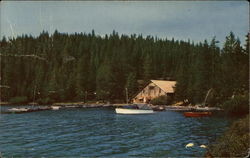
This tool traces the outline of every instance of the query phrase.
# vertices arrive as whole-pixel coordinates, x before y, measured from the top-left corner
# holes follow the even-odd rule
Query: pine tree
[[[197,44],[181,41],[154,38],[150,36],[145,38],[141,35],[123,35],[119,36],[117,32],[101,37],[95,34],[94,30],[90,34],[85,33],[75,34],[60,33],[56,30],[51,37],[47,32],[43,32],[37,37],[25,35],[10,39],[4,39],[0,40],[1,63],[1,85],[6,85],[10,87],[7,94],[1,95],[1,100],[8,100],[13,97],[25,95],[32,102],[34,85],[40,93],[40,99],[49,97],[55,101],[65,100],[66,101],[83,100],[86,90],[88,99],[95,99],[94,93],[97,92],[98,99],[111,100],[124,100],[125,96],[125,89],[127,86],[130,96],[141,86],[137,85],[136,81],[142,79],[148,81],[151,79],[166,78],[170,77],[177,81],[176,90],[176,97],[177,101],[187,99],[192,103],[198,103],[203,101],[207,92],[211,87],[218,94],[217,98],[222,102],[234,94],[240,94],[249,92],[249,35],[244,50],[240,42],[232,32],[227,37],[222,51],[217,47],[215,37],[209,45],[206,41]]]
[[[114,83],[112,81],[112,74],[110,65],[106,64],[105,63],[102,67],[101,65],[97,72],[96,81],[96,94],[98,99],[105,100],[110,100],[111,93],[111,89],[113,88]]]
[[[126,86],[128,93],[128,97],[130,98],[136,93],[138,89],[136,88],[138,87],[135,73],[131,72],[131,74],[130,72],[127,78],[127,81]]]
[[[144,72],[144,81],[146,81],[146,82],[152,79],[153,79],[153,69],[152,60],[149,54],[148,53],[144,60],[143,68]]]

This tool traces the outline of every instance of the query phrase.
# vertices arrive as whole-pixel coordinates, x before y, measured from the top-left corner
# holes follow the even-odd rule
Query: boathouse
[[[172,96],[174,95],[174,91],[176,83],[176,81],[157,80],[150,80],[150,82],[138,93],[132,98],[133,103],[148,103],[153,99],[160,96],[164,95],[168,96]]]

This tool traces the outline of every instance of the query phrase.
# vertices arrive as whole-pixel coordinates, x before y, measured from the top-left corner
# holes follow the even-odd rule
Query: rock
[[[194,145],[194,143],[189,143],[184,147],[188,148],[189,147],[193,147]]]
[[[205,145],[200,145],[201,148],[207,148],[207,146]]]

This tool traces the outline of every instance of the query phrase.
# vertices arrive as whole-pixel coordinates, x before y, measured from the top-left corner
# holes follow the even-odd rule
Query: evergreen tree
[[[138,87],[135,73],[131,72],[131,74],[130,72],[127,78],[127,81],[126,86],[128,93],[128,97],[131,99],[132,96],[136,94],[134,93],[136,93],[138,89],[136,88]]]
[[[173,79],[177,81],[176,90],[176,101],[188,99],[192,104],[202,103],[208,90],[212,88],[216,95],[216,102],[223,102],[234,94],[241,94],[249,92],[249,33],[247,37],[246,47],[243,49],[240,42],[232,32],[228,35],[221,51],[216,44],[218,42],[213,38],[210,44],[206,41],[196,44],[188,42],[154,38],[148,35],[145,39],[142,35],[120,35],[114,30],[112,34],[101,37],[95,34],[94,30],[90,33],[70,34],[60,33],[56,30],[53,35],[49,35],[48,32],[43,31],[38,37],[34,37],[25,35],[10,39],[4,38],[0,40],[1,73],[1,100],[7,101],[14,97],[23,96],[27,97],[29,101],[33,101],[34,88],[41,93],[35,97],[46,101],[49,97],[53,101],[80,101],[84,100],[86,93],[88,100],[95,99],[95,92],[97,95],[97,99],[110,100],[125,100],[125,89],[127,86],[130,97],[138,90],[141,85],[137,84],[137,80],[143,80],[147,82],[152,79]],[[4,92],[2,87],[9,87]]]
[[[97,72],[96,83],[96,94],[98,99],[105,100],[110,100],[111,92],[111,88],[113,87],[114,83],[112,81],[112,74],[110,65],[104,64],[102,67],[101,65]]]
[[[146,57],[145,57],[143,66],[144,72],[144,81],[148,81],[154,77],[153,74],[153,69],[152,60],[150,56],[149,55],[148,53]]]

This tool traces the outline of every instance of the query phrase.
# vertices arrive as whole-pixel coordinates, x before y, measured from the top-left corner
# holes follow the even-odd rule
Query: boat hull
[[[51,106],[52,110],[59,110],[61,108],[58,106]]]
[[[155,112],[153,110],[149,110],[135,109],[128,109],[120,108],[116,108],[115,110],[117,114],[151,114]]]
[[[189,117],[205,117],[210,116],[213,114],[210,112],[184,112],[184,116]]]

